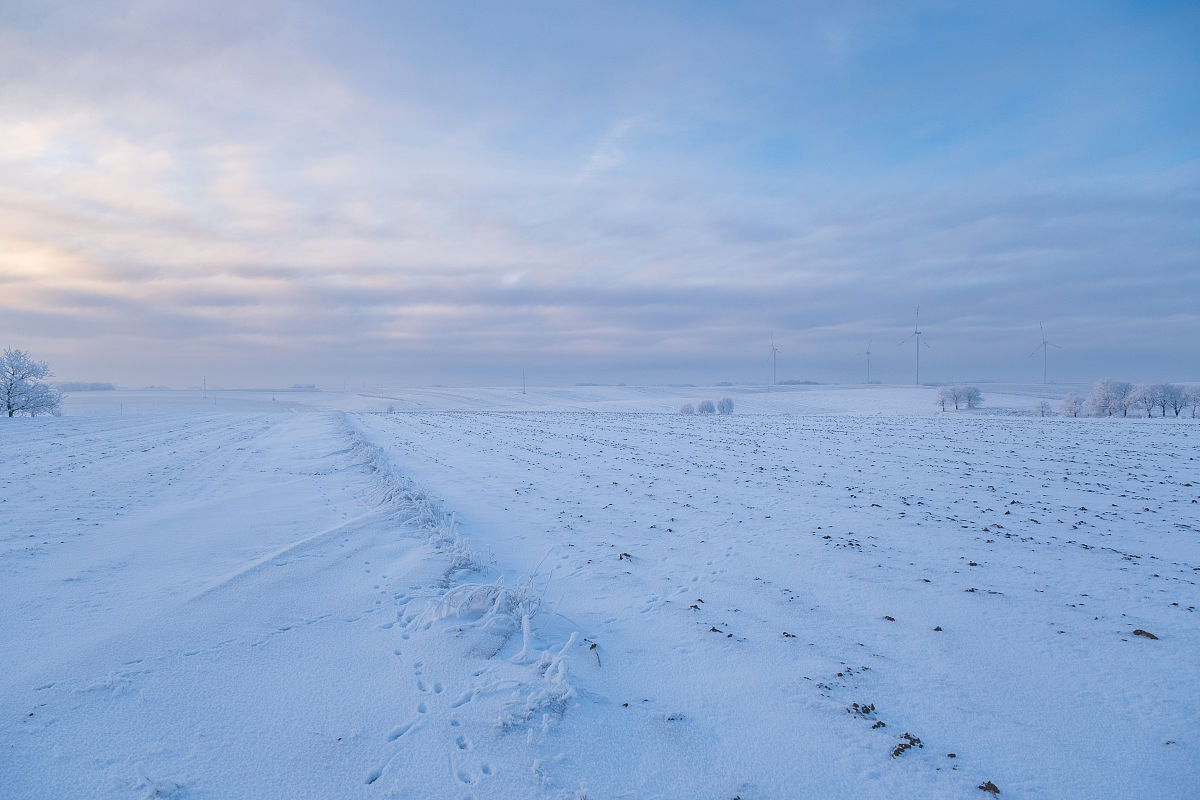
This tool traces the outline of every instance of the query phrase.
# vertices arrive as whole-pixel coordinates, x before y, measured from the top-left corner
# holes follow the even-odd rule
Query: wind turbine
[[[870,347],[872,340],[869,340],[867,348],[864,352],[856,354],[858,356],[865,356],[867,361],[867,384],[870,384],[870,358],[871,354]]]
[[[772,386],[777,383],[777,373],[776,369],[777,365],[777,355],[780,349],[774,344],[773,333],[771,335],[771,345],[770,356],[772,364],[771,383]]]
[[[911,339],[915,340],[916,354],[916,384],[920,386],[919,375],[919,365],[921,345],[921,337],[923,333],[919,328],[919,305],[917,308],[913,333],[903,339],[898,345],[902,345]],[[925,342],[927,348],[930,346]]]
[[[1053,347],[1057,349],[1062,349],[1058,345],[1048,342],[1045,337],[1043,324],[1039,321],[1039,328],[1041,332],[1041,344],[1028,356],[1031,358],[1036,355],[1040,349],[1043,354],[1043,383],[1048,384],[1047,376],[1048,354],[1048,348]]]

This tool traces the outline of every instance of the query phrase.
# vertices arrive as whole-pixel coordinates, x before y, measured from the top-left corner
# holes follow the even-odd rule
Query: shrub
[[[695,409],[692,404],[686,403],[678,409],[678,413],[682,415],[691,415],[695,413]]]
[[[725,415],[733,413],[733,402],[731,398],[726,397],[719,400],[717,404],[717,409],[720,414]]]
[[[715,413],[716,409],[713,402],[710,400],[703,400],[697,406],[697,413],[702,414],[711,414]]]

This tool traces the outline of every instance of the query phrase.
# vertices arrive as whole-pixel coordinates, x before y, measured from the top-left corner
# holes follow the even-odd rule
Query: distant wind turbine
[[[780,349],[774,344],[773,333],[771,335],[771,342],[770,357],[772,365],[771,380],[771,385],[774,386],[777,382],[777,355]]]
[[[866,382],[870,385],[870,358],[871,354],[870,347],[872,340],[869,340],[867,348],[864,352],[856,354],[858,356],[866,356],[867,372],[867,377]]]
[[[917,308],[913,333],[901,340],[898,346],[905,344],[908,340],[915,340],[916,354],[916,384],[920,386],[919,373],[920,352],[922,343],[921,338],[923,333],[919,328],[919,305]],[[926,341],[925,347],[930,347]]]
[[[1043,383],[1048,384],[1047,376],[1048,356],[1048,348],[1052,347],[1056,349],[1062,349],[1058,345],[1048,342],[1045,337],[1043,324],[1039,321],[1039,328],[1041,332],[1041,344],[1028,356],[1032,359],[1041,349],[1043,356]]]

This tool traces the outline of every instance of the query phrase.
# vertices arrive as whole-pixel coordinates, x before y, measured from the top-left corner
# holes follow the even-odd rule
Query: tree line
[[[685,415],[701,414],[701,415],[718,413],[724,415],[733,413],[733,402],[731,398],[726,397],[719,400],[715,403],[710,400],[703,400],[694,406],[690,403],[686,403],[678,409],[678,414]]]
[[[1095,383],[1088,398],[1084,399],[1071,392],[1062,400],[1061,413],[1065,416],[1121,416],[1140,415],[1144,412],[1147,417],[1154,416],[1155,410],[1159,411],[1161,417],[1166,417],[1169,411],[1178,418],[1184,410],[1190,409],[1190,416],[1194,418],[1200,405],[1200,384],[1185,385],[1168,383],[1137,384],[1105,378]]]
[[[979,389],[973,386],[940,386],[934,402],[945,412],[951,404],[957,411],[962,405],[971,410],[977,408],[983,403],[983,397]]]

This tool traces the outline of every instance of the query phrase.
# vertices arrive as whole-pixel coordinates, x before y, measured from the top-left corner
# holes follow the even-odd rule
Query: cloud
[[[575,178],[576,185],[586,184],[602,174],[618,168],[626,159],[623,144],[640,121],[636,118],[627,118],[617,122],[604,134]]]
[[[798,377],[852,378],[865,341],[902,337],[919,302],[932,344],[930,375],[954,376],[985,367],[1000,376],[1023,374],[1027,332],[1043,319],[1083,378],[1110,352],[1134,369],[1168,371],[1176,355],[1157,348],[1161,336],[1195,340],[1199,201],[1197,163],[1189,148],[1198,123],[1175,76],[1188,63],[1179,21],[1092,15],[1069,43],[1047,35],[1047,12],[943,14],[939,9],[837,11],[790,3],[749,10],[622,6],[530,9],[538,25],[485,9],[466,14],[450,6],[336,9],[318,5],[190,6],[120,3],[49,5],[1,24],[0,39],[0,341],[55,355],[57,373],[160,384],[224,365],[244,383],[303,367],[307,375],[434,376],[432,366],[476,380],[540,362],[564,380],[588,379],[590,370],[654,379],[674,365],[720,378],[757,377],[764,338],[774,329]],[[1159,47],[1153,60],[1120,43],[1130,29]],[[905,356],[873,364],[885,380],[905,375]]]

